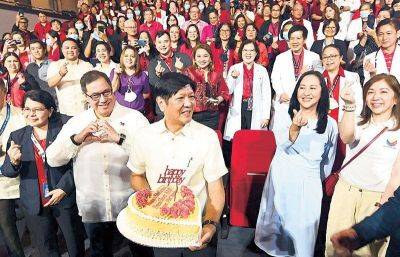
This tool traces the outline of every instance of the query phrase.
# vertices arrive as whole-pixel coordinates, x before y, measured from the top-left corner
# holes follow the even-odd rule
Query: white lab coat
[[[360,83],[359,75],[357,73],[344,70],[344,77],[340,76],[339,100],[338,98],[339,110],[338,121],[340,122],[343,116],[343,108],[345,104],[343,100],[340,96],[340,95],[345,87],[346,84],[348,84],[354,93],[356,108],[355,113],[354,111],[355,117],[358,117],[361,113],[363,106],[363,102],[362,87]]]
[[[285,52],[278,55],[275,61],[271,76],[272,86],[276,93],[273,102],[274,112],[273,116],[272,129],[274,132],[277,144],[286,141],[289,125],[292,123],[288,112],[289,103],[280,103],[279,101],[281,94],[286,93],[291,97],[296,84],[296,79],[294,73],[294,68],[291,49]],[[304,49],[304,57],[303,66],[310,66],[312,69],[321,71],[321,62],[318,54]]]
[[[394,75],[397,79],[399,82],[400,80],[400,46],[398,45],[397,44],[394,54],[392,62],[391,71],[389,72],[387,68],[383,53],[381,49],[366,56],[364,60],[364,65],[367,60],[370,60],[373,65],[375,65],[375,66],[377,70],[377,74],[381,74],[382,73]],[[365,83],[370,79],[370,75],[369,72],[364,69],[364,76],[365,78],[364,83]]]
[[[341,19],[347,27],[350,23],[354,12],[359,9],[361,5],[361,1],[359,0],[334,0],[333,2],[336,4],[339,9],[343,6],[348,6],[350,7],[350,11],[346,11],[341,13],[340,16]],[[348,28],[348,31],[350,31],[350,28]]]
[[[307,49],[311,49],[311,47],[314,42],[314,38],[312,26],[310,21],[303,19],[303,24],[306,29],[307,29],[308,33],[306,40],[306,43]],[[293,21],[292,18],[290,18],[286,20],[282,23],[282,28],[283,28],[285,23],[289,21]]]
[[[270,119],[271,101],[271,92],[269,75],[266,69],[261,65],[254,63],[253,94],[253,106],[251,124],[251,130],[261,130],[261,122],[265,119]],[[229,89],[229,93],[234,95],[233,96],[227,117],[224,134],[224,139],[229,141],[232,139],[235,132],[241,129],[241,112],[243,89],[243,62],[230,66],[227,79],[227,85]],[[236,79],[231,76],[233,70],[237,70],[240,74]]]

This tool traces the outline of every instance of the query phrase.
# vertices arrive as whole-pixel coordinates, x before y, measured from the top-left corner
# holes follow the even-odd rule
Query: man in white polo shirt
[[[154,257],[183,256],[216,256],[216,245],[217,241],[216,230],[224,204],[225,195],[221,177],[227,173],[217,135],[213,130],[192,120],[193,111],[195,100],[194,94],[195,88],[194,82],[184,75],[172,71],[161,76],[160,81],[155,88],[155,94],[157,103],[164,115],[164,119],[138,131],[135,136],[133,149],[127,165],[132,171],[131,182],[134,190],[155,189],[163,184],[174,183],[190,187],[200,200],[203,213],[203,229],[199,247],[165,249],[154,248]]]

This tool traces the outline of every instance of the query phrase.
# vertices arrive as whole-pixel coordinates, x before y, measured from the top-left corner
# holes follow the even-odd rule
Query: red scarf
[[[339,78],[345,76],[343,67],[339,67],[339,69],[338,74],[334,77],[333,81],[331,81],[327,70],[324,71],[322,75],[326,79],[327,85],[328,90],[330,93],[329,97],[333,97],[339,104],[340,86],[341,79]],[[336,109],[330,110],[329,115],[330,116],[338,122],[339,116],[338,118],[339,112],[339,108],[334,108]]]
[[[171,51],[165,56],[164,57],[161,53],[160,56],[160,58],[165,62],[171,72],[173,67],[174,67],[173,62],[173,51]]]
[[[249,70],[246,65],[243,62],[243,72],[244,70],[243,77],[243,92],[242,99],[245,100],[249,99],[252,95],[253,82],[254,74],[254,63],[253,65]]]
[[[392,65],[393,58],[394,54],[394,50],[392,53],[385,53],[382,49],[382,53],[383,53],[387,68],[389,72],[390,73]]]
[[[304,56],[304,50],[303,48],[301,52],[299,55],[295,55],[292,51],[292,57],[294,69],[295,75],[294,73],[296,80],[300,75],[300,73],[303,66]]]

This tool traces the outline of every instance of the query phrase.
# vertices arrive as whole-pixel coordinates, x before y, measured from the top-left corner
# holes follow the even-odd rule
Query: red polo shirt
[[[39,40],[44,42],[46,39],[46,34],[51,31],[51,26],[50,22],[46,22],[46,24],[44,26],[39,22],[35,24],[34,28],[34,32],[37,37]]]
[[[156,21],[154,21],[149,24],[147,23],[146,22],[140,25],[139,30],[140,32],[144,31],[148,31],[153,41],[155,41],[156,35],[157,32],[163,30],[163,26],[158,22]]]

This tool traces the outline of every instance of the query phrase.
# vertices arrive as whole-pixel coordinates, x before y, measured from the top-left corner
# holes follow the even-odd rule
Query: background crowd
[[[400,0],[200,0],[96,0],[92,3],[79,0],[76,18],[67,21],[49,20],[45,13],[38,11],[37,20],[28,20],[23,13],[16,13],[16,20],[9,32],[4,32],[0,42],[0,85],[1,155],[0,186],[0,230],[4,235],[10,256],[24,256],[15,225],[15,209],[17,203],[23,210],[40,256],[60,256],[55,235],[58,225],[64,236],[70,256],[83,256],[83,230],[89,239],[92,256],[111,256],[112,239],[118,234],[115,224],[116,216],[126,205],[126,200],[133,191],[129,182],[130,147],[137,129],[163,119],[167,109],[157,100],[156,88],[166,74],[175,72],[186,75],[194,82],[193,120],[222,133],[221,141],[226,165],[230,166],[230,152],[235,132],[242,130],[273,130],[277,148],[263,192],[255,239],[257,246],[271,256],[313,257],[320,224],[326,240],[325,256],[334,256],[336,244],[331,244],[330,237],[340,230],[349,228],[373,213],[390,198],[400,184],[400,84],[400,54],[399,39]],[[400,246],[395,241],[386,238],[363,247],[356,252],[358,256],[400,256]],[[340,169],[340,177],[331,203],[323,204],[322,182],[333,172]],[[87,141],[88,135],[100,128],[108,132],[107,144],[100,146]],[[132,252],[141,256],[151,256],[149,249],[136,245],[130,245]],[[99,78],[108,83],[102,92],[88,85]],[[93,70],[103,73],[96,78],[80,79]],[[108,116],[107,122],[92,124],[92,120],[102,120]],[[28,23],[34,23],[34,31],[28,30]],[[115,101],[112,114],[107,109]],[[182,102],[182,114],[186,103]],[[126,109],[138,111],[130,113]]]

